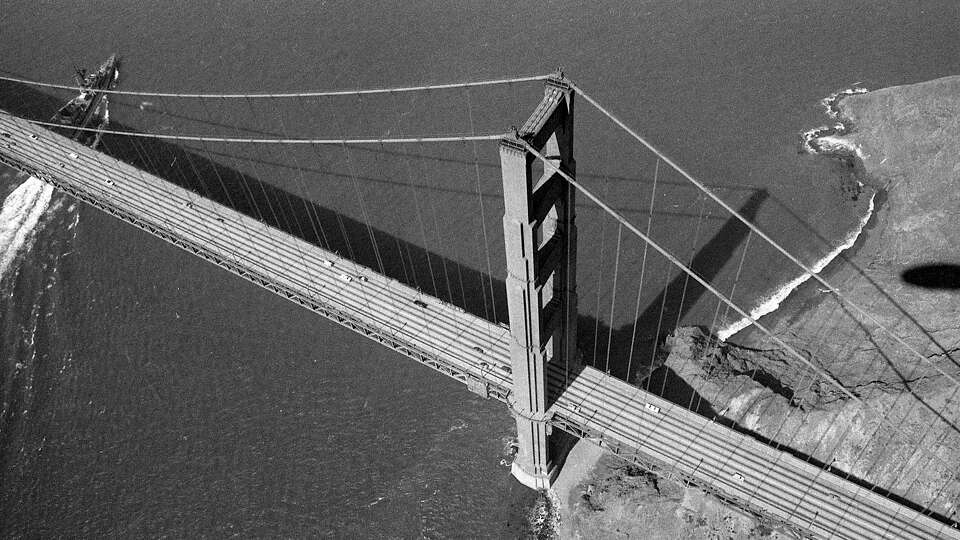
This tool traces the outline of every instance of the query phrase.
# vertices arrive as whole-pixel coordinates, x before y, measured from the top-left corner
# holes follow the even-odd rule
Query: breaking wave
[[[842,243],[817,262],[810,267],[813,273],[805,273],[787,283],[775,292],[764,299],[754,308],[748,314],[755,320],[778,309],[781,303],[796,289],[811,278],[814,274],[818,274],[832,262],[841,253],[854,245],[874,212],[874,194],[870,198],[866,214],[862,217],[857,227],[849,233]],[[748,318],[741,318],[717,332],[717,337],[723,341],[752,324]]]

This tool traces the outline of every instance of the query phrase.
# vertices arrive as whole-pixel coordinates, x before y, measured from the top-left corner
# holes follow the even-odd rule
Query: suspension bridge
[[[696,485],[733,504],[808,536],[847,538],[960,538],[953,512],[960,492],[955,469],[930,441],[902,429],[904,418],[865,400],[837,381],[808,348],[779,336],[733,299],[750,249],[763,249],[819,281],[876,341],[958,388],[953,374],[858,305],[751,222],[749,212],[758,194],[737,209],[656,149],[577,84],[558,74],[466,83],[395,88],[293,93],[227,94],[106,91],[115,124],[101,128],[69,129],[47,121],[37,106],[15,104],[33,88],[66,94],[80,89],[5,77],[6,110],[0,113],[0,160],[89,204],[461,382],[472,392],[503,402],[517,422],[519,448],[511,472],[530,488],[547,489],[563,463],[559,432],[587,439],[630,461]],[[805,410],[797,405],[780,421],[776,437],[763,436],[705,409],[695,387],[686,404],[656,372],[665,353],[662,338],[683,323],[695,305],[706,305],[710,346],[720,347],[716,334],[739,318],[767,337],[795,369],[796,393],[816,385],[857,406],[854,417],[836,415],[835,429],[808,453],[791,446],[798,434],[785,431]],[[479,218],[469,264],[438,253],[443,247],[436,210],[433,240],[427,234],[426,202],[411,188],[413,212],[372,201],[365,180],[404,190],[426,175],[448,177],[450,162],[465,164],[466,177],[474,176]],[[587,184],[591,173],[574,158],[574,101],[583,102],[643,156],[652,178],[648,210],[619,210],[620,201]],[[478,132],[485,88],[501,103],[507,87],[521,97],[531,84],[542,85],[540,101],[516,98],[533,109],[522,126],[509,132]],[[695,256],[711,244],[700,235],[709,205],[745,235],[728,270],[706,271]],[[671,211],[657,207],[658,196],[679,186],[692,190],[698,214],[673,218],[697,219],[692,240],[654,222]],[[341,176],[357,217],[322,208],[308,184],[315,175]],[[856,456],[840,450],[854,427],[867,429],[904,457],[900,466],[877,463],[891,456],[862,447]],[[955,411],[948,404],[932,405],[913,393],[903,393],[920,408],[936,409],[929,431],[948,441]],[[485,191],[480,155],[495,144],[500,163],[495,168],[502,191],[492,199]],[[400,214],[410,225],[409,239],[372,227],[378,212]],[[456,121],[427,133],[415,116],[431,109],[455,110]],[[315,136],[306,109],[338,126],[340,136]],[[121,128],[125,112],[131,118],[153,111],[162,120],[152,128]],[[923,471],[943,471],[938,485],[924,491],[916,487]],[[76,141],[80,130],[102,135],[98,150]],[[370,112],[387,101],[394,112],[382,126]],[[244,172],[221,164],[256,152]],[[502,210],[502,241],[489,239],[496,230],[491,209]],[[351,111],[368,134],[348,134]],[[584,294],[584,273],[597,276],[594,294]],[[680,295],[655,294],[660,277]],[[266,180],[293,171],[279,189]],[[595,316],[583,317],[584,307],[595,298]],[[764,365],[742,370],[757,379]],[[868,474],[854,474],[852,464],[864,464]],[[578,127],[578,144],[592,139]],[[335,153],[343,170],[331,173]]]

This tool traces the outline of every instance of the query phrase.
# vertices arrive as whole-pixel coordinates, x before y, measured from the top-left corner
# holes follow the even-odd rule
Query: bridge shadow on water
[[[384,275],[499,324],[507,322],[505,283],[499,279],[329,208],[279,188],[251,175],[217,162],[215,156],[206,150],[202,154],[159,139],[104,135],[101,150],[119,159],[321,248],[335,252],[371,269],[378,269],[382,261]],[[654,337],[661,321],[679,321],[706,291],[700,284],[679,273],[632,323],[614,329],[590,316],[581,314],[578,321],[578,342],[582,344],[604,343],[603,348],[590,363],[618,378],[628,379],[628,359],[632,359],[631,374],[645,373],[651,376],[627,382],[644,382],[649,389],[679,404],[698,403],[697,411],[709,417],[715,416],[708,402],[668,368],[658,366],[656,355],[661,338],[674,329],[667,326],[660,327],[660,336]],[[747,236],[748,228],[731,218],[693,257],[691,267],[708,281],[719,271]],[[46,118],[62,104],[59,99],[19,84],[0,81],[0,108],[27,118]],[[752,219],[769,195],[763,190],[756,190],[739,210]],[[429,287],[416,277],[429,274],[432,270],[447,280],[439,286]],[[126,131],[136,130],[111,121],[111,129]],[[492,302],[485,292],[492,290]]]
[[[335,252],[371,269],[378,269],[381,265],[386,276],[457,306],[479,317],[499,323],[508,323],[506,287],[502,280],[356,219],[279,188],[252,176],[218,163],[214,160],[160,140],[107,136],[103,142],[104,149],[116,157],[321,248]],[[628,359],[634,357],[631,373],[652,372],[646,386],[666,398],[683,405],[695,403],[697,412],[712,418],[714,412],[709,403],[667,367],[658,367],[657,350],[663,336],[674,328],[659,325],[660,321],[679,321],[707,290],[680,272],[633,323],[614,329],[590,316],[581,314],[578,321],[578,342],[582,344],[607,343],[595,359],[596,366],[621,379],[628,377]],[[748,234],[748,228],[732,218],[693,257],[691,267],[708,281],[716,274]],[[766,191],[758,190],[739,210],[751,219],[767,197]],[[437,273],[439,283],[425,283],[421,276]],[[485,294],[492,290],[493,300]],[[601,357],[610,359],[601,365]],[[634,339],[634,334],[648,338]]]
[[[592,343],[596,340],[609,340],[609,349],[594,356],[595,366],[622,380],[641,385],[646,389],[669,400],[687,407],[707,417],[715,417],[715,412],[708,401],[669,368],[663,365],[662,339],[674,330],[674,325],[682,320],[704,295],[713,295],[705,287],[678,269],[675,276],[647,306],[633,323],[614,329],[607,327],[581,329],[578,338],[580,343]],[[750,231],[744,224],[735,218],[731,218],[693,255],[689,267],[708,283],[715,277],[746,239]],[[755,191],[738,209],[741,214],[752,220],[768,197],[766,190]],[[635,340],[634,335],[648,337]]]
[[[503,281],[331,209],[278,188],[255,177],[216,162],[213,154],[202,155],[157,139],[104,136],[103,149],[106,153],[319,247],[336,252],[372,269],[380,266],[373,245],[379,246],[385,275],[414,288],[420,286],[414,275],[425,275],[431,267],[458,278],[448,281],[448,286],[426,291],[475,315],[502,323],[507,322],[505,285]],[[680,271],[632,322],[614,329],[590,316],[580,314],[578,321],[578,340],[583,351],[585,344],[605,343],[586,363],[654,393],[829,471],[829,465],[743,428],[718,416],[711,403],[669,368],[662,365],[662,339],[674,329],[672,325],[661,326],[659,321],[679,321],[708,291]],[[709,283],[746,239],[750,230],[736,219],[729,219],[692,258],[691,267]],[[46,118],[62,104],[60,100],[19,84],[0,81],[0,108],[27,118]],[[861,479],[833,471],[840,476],[916,510],[925,511],[919,505]],[[738,210],[749,219],[753,219],[770,194],[758,188]],[[557,438],[558,455],[564,455],[575,440],[570,436]],[[492,312],[483,291],[491,289],[499,311]],[[926,510],[926,514],[950,524],[949,518]],[[572,367],[568,380],[575,380],[580,368]],[[113,129],[133,131],[124,125],[112,124]]]

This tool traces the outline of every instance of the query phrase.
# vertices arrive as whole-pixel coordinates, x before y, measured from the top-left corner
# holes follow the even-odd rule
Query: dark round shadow
[[[960,289],[960,265],[950,264],[928,264],[913,267],[902,272],[901,277],[904,282],[917,286],[932,289]]]

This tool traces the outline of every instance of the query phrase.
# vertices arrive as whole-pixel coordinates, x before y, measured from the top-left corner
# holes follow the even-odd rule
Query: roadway
[[[0,160],[33,175],[98,208],[467,384],[474,392],[506,401],[511,384],[508,328],[487,321],[302,240],[52,132],[0,111]],[[838,476],[587,366],[568,379],[562,366],[550,364],[548,376],[549,390],[556,399],[549,411],[551,425],[611,449],[619,455],[685,478],[735,503],[823,538],[960,538],[960,531]]]

